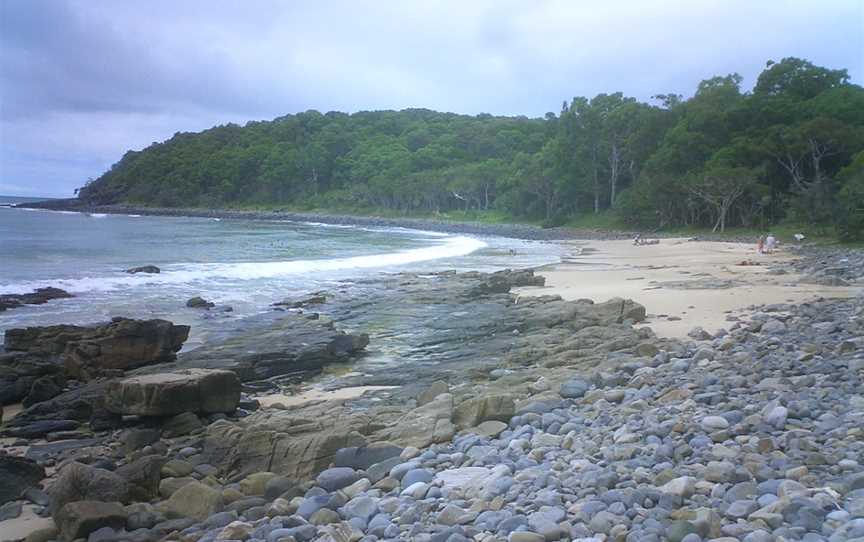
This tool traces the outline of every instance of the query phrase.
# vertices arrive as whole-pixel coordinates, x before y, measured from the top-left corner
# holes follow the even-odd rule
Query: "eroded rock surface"
[[[242,332],[211,345],[207,345],[183,354],[175,362],[142,371],[147,372],[198,368],[228,370],[234,372],[243,381],[264,379],[279,375],[302,374],[314,374],[329,364],[345,361],[360,353],[368,345],[369,337],[365,334],[351,334],[337,329],[333,323],[314,319],[302,314],[288,313],[264,326]]]
[[[240,382],[235,373],[230,371],[203,369],[189,369],[173,372],[142,375],[111,381],[107,386],[105,393],[105,407],[110,412],[122,415],[159,416],[170,416],[190,412],[204,414],[232,412],[237,408],[241,395]]]
[[[67,376],[86,380],[106,372],[131,369],[145,365],[172,361],[189,335],[189,326],[176,325],[164,320],[136,320],[124,318],[115,318],[109,324],[94,326],[61,325],[10,329],[5,332],[5,347],[7,351],[25,352],[37,356],[61,356]]]

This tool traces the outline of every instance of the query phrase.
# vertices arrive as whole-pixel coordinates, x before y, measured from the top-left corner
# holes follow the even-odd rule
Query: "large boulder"
[[[11,404],[20,402],[31,394],[34,383],[42,377],[60,376],[64,370],[62,360],[57,356],[36,355],[25,352],[7,352],[0,354],[0,404]]]
[[[161,455],[147,455],[120,467],[116,470],[116,474],[128,482],[129,498],[134,501],[148,501],[158,496],[161,477],[161,470],[166,461]]]
[[[533,270],[514,270],[507,269],[489,274],[476,274],[483,279],[477,284],[473,286],[466,292],[466,296],[470,298],[482,297],[489,295],[507,293],[514,287],[535,286],[541,287],[545,285],[545,278],[541,276],[535,275]]]
[[[105,412],[102,405],[106,386],[106,382],[92,382],[62,393],[51,399],[34,404],[19,413],[7,423],[7,428],[23,428],[37,424],[51,423],[63,420],[69,421],[86,422],[102,417]]]
[[[62,540],[67,542],[87,538],[89,534],[104,527],[110,527],[116,530],[122,530],[126,524],[127,514],[123,506],[118,502],[84,501],[68,503],[59,511],[55,518],[56,525],[59,529]]]
[[[322,417],[313,419],[300,419],[293,417],[289,411],[262,411],[245,418],[241,424],[234,423],[224,420],[210,424],[206,429],[203,452],[208,463],[221,467],[229,478],[238,478],[258,472],[270,471],[279,473],[293,480],[306,480],[329,466],[340,449],[366,445],[366,440],[358,431],[368,428],[368,421],[362,419]]]
[[[76,462],[71,462],[62,469],[58,478],[49,489],[51,515],[57,520],[60,512],[67,504],[82,501],[121,502],[126,501],[129,493],[128,483],[120,476],[110,471]]]
[[[171,416],[186,412],[205,414],[234,412],[240,400],[241,386],[236,374],[230,371],[202,369],[190,369],[167,373],[160,373],[136,376],[110,382],[106,388],[105,403],[107,410],[116,414],[152,416]]]
[[[22,457],[18,457],[2,454],[0,458],[0,505],[18,499],[24,491],[39,484],[45,477],[45,469],[32,460]]]
[[[33,354],[62,356],[67,376],[80,379],[90,379],[106,371],[117,370],[127,370],[150,364],[172,361],[188,337],[190,326],[177,325],[165,320],[136,320],[116,317],[109,324],[97,326],[82,326],[60,325],[7,330],[5,334],[5,346],[7,350],[28,352]]]
[[[207,520],[210,516],[223,510],[224,504],[221,491],[215,489],[200,482],[194,481],[185,485],[173,494],[168,500],[160,504],[160,508],[171,517],[187,517],[202,521]]]
[[[614,298],[603,303],[598,303],[591,306],[591,311],[594,317],[598,319],[602,325],[610,325],[616,323],[621,323],[628,320],[637,323],[645,320],[646,316],[646,310],[644,306],[630,299]]]
[[[110,527],[116,530],[122,530],[126,525],[126,511],[119,502],[84,501],[68,503],[57,514],[54,520],[60,530],[60,539],[69,542],[83,538],[87,538],[91,533],[105,527]]]
[[[215,307],[215,303],[207,300],[199,296],[188,299],[185,306],[191,308],[205,309],[209,309]]]
[[[440,380],[435,382],[428,388],[421,392],[417,397],[417,405],[422,406],[432,401],[438,396],[446,393],[450,393],[450,389],[448,383]]]
[[[491,420],[504,422],[508,422],[515,413],[515,402],[513,396],[506,394],[496,394],[472,398],[462,402],[453,410],[452,421],[459,429],[464,429],[474,427],[485,421]]]
[[[451,420],[453,412],[453,399],[451,394],[447,393],[438,396],[430,402],[408,412],[390,426],[379,431],[377,441],[389,441],[402,446],[413,446],[419,448],[424,448],[432,444],[444,442],[450,440],[455,433],[455,427]]]
[[[24,407],[29,407],[34,405],[51,399],[62,393],[65,380],[62,375],[46,375],[36,379],[32,384],[26,397],[24,397],[22,403]]]

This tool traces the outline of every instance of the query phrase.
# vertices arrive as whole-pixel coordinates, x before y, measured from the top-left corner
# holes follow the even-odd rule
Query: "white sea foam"
[[[163,273],[156,275],[120,275],[44,281],[31,281],[0,285],[0,293],[25,293],[41,287],[54,286],[75,293],[91,291],[101,291],[147,285],[178,285],[217,280],[249,280],[277,278],[300,274],[334,272],[355,269],[386,268],[438,259],[465,256],[486,246],[485,242],[469,237],[455,236],[435,245],[391,253],[330,259],[229,263],[180,264],[162,266]]]
[[[30,212],[44,212],[60,214],[75,215],[81,214],[81,212],[77,211],[60,210],[37,208],[15,207],[15,209]]]
[[[403,234],[408,233],[418,235],[433,237],[445,237],[450,234],[434,231],[419,230],[411,228],[394,226],[390,227],[382,226],[378,227],[372,226],[364,226],[344,224],[334,224],[315,222],[299,222],[302,224],[318,227],[344,229],[350,229],[378,233],[399,233]]]

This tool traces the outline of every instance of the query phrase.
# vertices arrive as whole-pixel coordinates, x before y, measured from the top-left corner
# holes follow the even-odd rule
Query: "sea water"
[[[8,328],[36,325],[98,323],[116,316],[139,318],[161,318],[192,326],[191,346],[200,344],[209,331],[224,325],[224,318],[240,319],[271,310],[272,303],[345,284],[400,272],[428,272],[452,269],[489,271],[536,266],[560,261],[561,247],[553,243],[419,231],[410,229],[342,226],[284,221],[167,217],[80,213],[8,208],[0,206],[0,293],[24,293],[46,285],[65,289],[76,297],[0,312],[0,334]],[[231,306],[231,313],[211,313],[186,307],[186,300],[199,295],[223,308]],[[156,264],[162,271],[158,274],[128,274],[126,268]]]

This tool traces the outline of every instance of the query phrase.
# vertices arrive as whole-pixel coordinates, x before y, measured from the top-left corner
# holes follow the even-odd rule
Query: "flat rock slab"
[[[239,402],[241,391],[240,381],[232,371],[201,369],[189,369],[174,372],[143,375],[110,382],[106,388],[105,407],[112,413],[125,415],[160,416],[171,416],[186,412],[205,414],[234,412]]]
[[[87,439],[78,439],[66,440],[45,444],[33,444],[29,446],[25,455],[28,458],[38,461],[42,461],[58,455],[68,450],[91,447],[101,444],[103,440],[99,438],[91,438]]]
[[[235,373],[243,381],[259,380],[282,375],[297,375],[320,372],[323,367],[331,363],[344,362],[359,354],[368,345],[369,337],[365,334],[349,334],[335,328],[333,323],[315,319],[303,314],[287,313],[265,326],[252,329],[242,329],[220,341],[196,349],[180,355],[177,361],[157,367],[142,368],[136,374],[198,368],[229,370]]]

